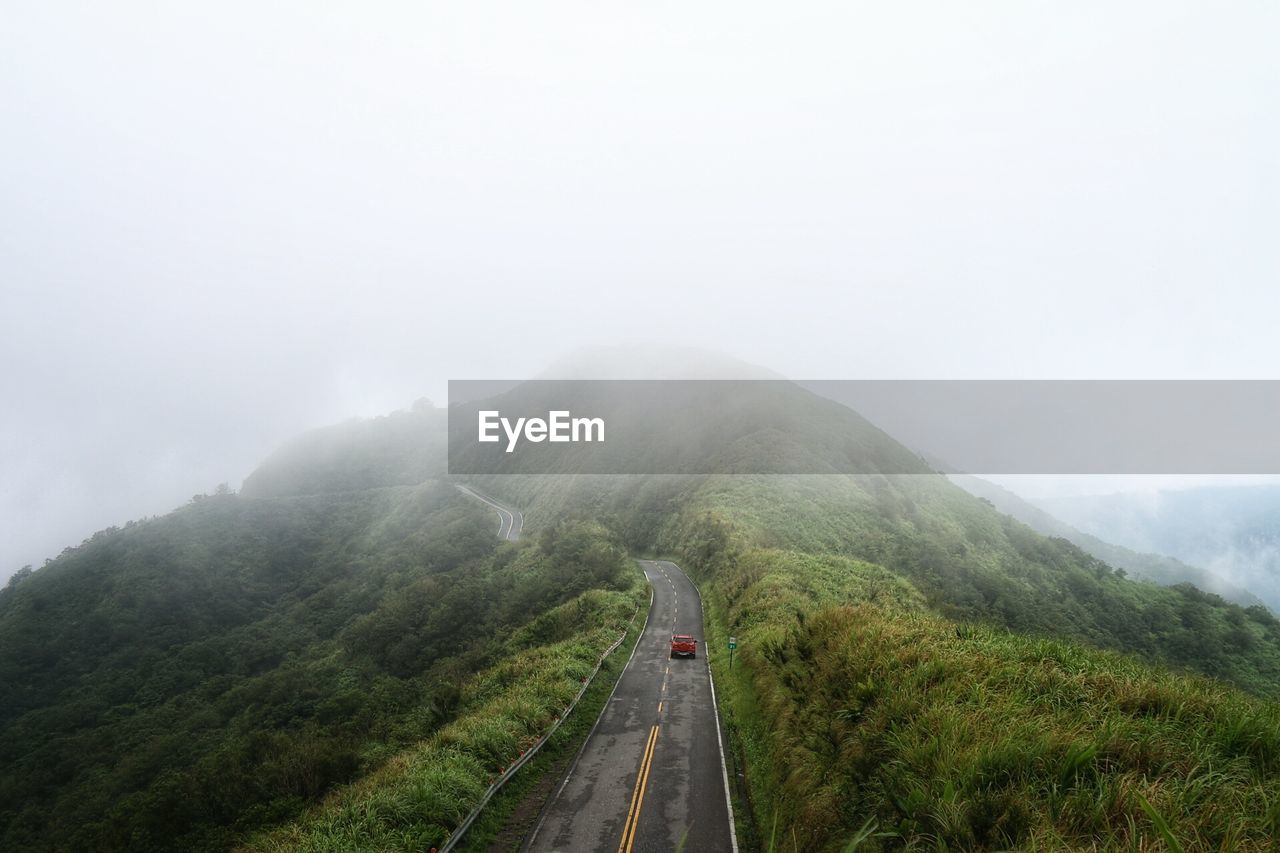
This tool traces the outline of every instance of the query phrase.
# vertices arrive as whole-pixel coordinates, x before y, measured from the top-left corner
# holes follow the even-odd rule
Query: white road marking
[[[733,812],[723,742],[723,738],[719,721],[718,702],[716,698],[713,675],[710,665],[710,650],[704,643],[704,660],[707,671],[712,696],[715,722],[717,734],[717,746],[719,751],[726,806],[729,823],[732,853],[738,853],[738,844],[736,836],[736,825]],[[705,626],[705,613],[699,598],[700,610]]]
[[[454,484],[458,489],[488,505],[497,511],[500,517],[499,538],[506,540],[514,540],[522,532],[523,524],[523,514],[518,511],[514,513],[482,495],[461,484]],[[518,514],[521,522],[517,528],[516,524],[516,518]]]

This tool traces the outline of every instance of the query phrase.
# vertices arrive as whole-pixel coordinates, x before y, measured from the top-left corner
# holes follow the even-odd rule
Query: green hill
[[[1032,637],[987,626],[955,622],[933,614],[910,584],[881,567],[841,557],[735,547],[735,541],[704,532],[691,536],[683,559],[702,574],[713,625],[709,645],[722,649],[730,633],[738,639],[734,670],[727,669],[724,653],[713,659],[723,712],[744,763],[758,842],[779,850],[845,850],[850,839],[863,839],[858,849],[1105,850],[1274,850],[1280,835],[1280,707],[1202,677],[1190,677],[1067,641]]]
[[[868,849],[1275,849],[1280,837],[1280,710],[1271,698],[1280,694],[1280,623],[1262,606],[1243,608],[1187,584],[1166,587],[1134,582],[1065,539],[1044,537],[938,476],[723,476],[600,477],[572,475],[487,478],[485,487],[524,506],[527,526],[572,514],[602,519],[635,550],[672,554],[697,575],[709,608],[712,649],[737,636],[737,667],[729,672],[724,654],[713,657],[724,714],[745,775],[751,824],[743,828],[746,842],[769,850],[845,850],[851,840]]]
[[[1124,569],[1131,577],[1167,586],[1189,583],[1203,590],[1221,595],[1225,599],[1246,607],[1264,604],[1263,600],[1251,592],[1209,571],[1160,554],[1138,552],[1103,540],[1079,530],[1022,499],[1015,494],[983,479],[966,475],[948,475],[949,479],[973,495],[988,500],[996,509],[1017,519],[1044,535],[1067,539],[1095,557],[1118,569]]]
[[[574,692],[582,673],[615,638],[640,601],[635,574],[601,528],[570,524],[538,542],[499,544],[490,512],[445,483],[267,499],[225,494],[199,499],[165,517],[103,532],[0,593],[0,849],[165,850],[223,849],[304,812],[336,788],[368,776],[447,731],[485,725],[489,740],[462,741],[467,790],[519,752],[514,742],[549,723],[548,701]],[[416,806],[414,838],[438,844],[468,807],[465,792]],[[484,684],[502,659],[525,662],[508,686],[528,685],[520,698],[498,709],[487,705]],[[326,458],[323,469],[350,470],[350,465]]]
[[[357,419],[304,433],[271,454],[245,481],[241,491],[245,496],[268,497],[354,491],[382,486],[413,485],[444,475],[447,414],[423,399],[410,409],[367,420]]]
[[[631,465],[665,471],[672,442],[703,449],[725,465],[701,460],[690,468],[733,472],[701,476],[612,477],[580,474],[568,456],[560,473],[547,476],[491,476],[477,479],[488,490],[524,508],[528,528],[577,514],[606,520],[634,550],[673,552],[687,518],[709,514],[722,520],[745,545],[851,557],[880,565],[912,581],[937,613],[962,621],[979,621],[1030,634],[1074,639],[1227,680],[1262,696],[1280,695],[1280,623],[1261,605],[1243,608],[1186,583],[1166,588],[1135,582],[1066,539],[1043,536],[929,470],[910,451],[847,409],[790,383],[734,384],[738,400],[730,410],[716,397],[689,395],[682,421],[666,428],[649,444],[627,444],[625,449],[652,447],[652,459]],[[803,458],[805,470],[816,470],[826,460],[838,471],[865,448],[864,469],[920,473],[879,475],[752,475],[753,470],[778,471],[778,460]],[[528,400],[527,396],[554,385],[524,387],[520,406],[546,409],[550,400]],[[766,446],[759,454],[735,454],[731,448]],[[785,411],[789,428],[778,437],[778,411]],[[734,440],[723,443],[727,421]]]
[[[1264,607],[1242,608],[1193,587],[1135,583],[1065,539],[1045,537],[958,488],[855,413],[784,382],[734,400],[692,396],[675,430],[642,447],[633,463],[690,463],[711,475],[593,476],[568,466],[557,475],[470,478],[525,510],[527,535],[518,544],[495,541],[491,514],[442,480],[445,414],[429,407],[313,432],[284,447],[247,480],[242,494],[209,495],[161,518],[103,532],[0,593],[0,849],[219,849],[242,844],[273,849],[421,849],[437,842],[474,805],[487,780],[544,728],[645,597],[625,551],[672,554],[701,582],[715,649],[732,633],[741,642],[734,671],[713,655],[725,719],[744,764],[753,824],[742,828],[747,842],[784,850],[842,849],[852,837],[874,848],[1046,849],[1099,848],[1272,849],[1280,819],[1280,718],[1280,625]],[[765,476],[793,464],[913,474]],[[512,393],[545,408],[534,384]],[[616,414],[635,402],[611,399]]]
[[[1246,587],[1273,608],[1280,610],[1280,485],[1257,483],[1230,487],[1214,486],[1126,494],[1065,496],[1038,502],[1050,511],[1082,529],[1115,542],[1151,550],[1211,568]]]

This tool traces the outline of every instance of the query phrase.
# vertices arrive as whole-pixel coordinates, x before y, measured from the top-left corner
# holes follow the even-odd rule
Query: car
[[[697,640],[688,635],[677,635],[672,635],[670,656],[674,658],[678,655],[692,657],[696,657],[697,649]]]

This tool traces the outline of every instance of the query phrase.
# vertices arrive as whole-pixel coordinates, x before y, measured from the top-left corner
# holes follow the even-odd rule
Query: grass
[[[644,620],[642,611],[630,624],[625,638],[616,651],[605,660],[597,676],[574,710],[534,758],[500,789],[481,814],[457,849],[462,853],[488,850],[507,821],[544,773],[551,772],[565,756],[575,751],[587,736],[605,704],[625,666],[632,649],[639,638]],[[647,602],[641,602],[642,609]]]
[[[600,656],[628,627],[633,614],[645,598],[640,573],[636,571],[633,586],[625,592],[591,591],[541,616],[509,640],[510,656],[474,677],[466,686],[458,718],[412,749],[393,757],[380,770],[338,791],[297,821],[250,838],[245,849],[277,851],[425,850],[441,844],[479,802],[489,785],[546,731],[579,690]]]
[[[1177,675],[1126,657],[1065,641],[1032,638],[989,627],[965,625],[932,614],[908,585],[877,566],[848,559],[752,549],[705,584],[714,643],[734,632],[739,642],[732,673],[724,655],[713,661],[730,735],[746,761],[752,806],[769,831],[754,843],[768,850],[979,849],[1271,850],[1280,842],[1280,709],[1207,678]]]
[[[686,546],[708,519],[725,525],[734,546],[849,557],[884,567],[911,582],[935,611],[958,621],[981,621],[1026,634],[1056,636],[1135,655],[1163,666],[1197,672],[1228,681],[1256,695],[1280,699],[1280,622],[1262,608],[1242,609],[1186,585],[1170,588],[1130,581],[1066,541],[1042,537],[939,478],[743,477],[708,478],[688,499],[681,514],[667,524],[662,549],[684,556],[687,567],[706,578],[715,572],[698,565]]]

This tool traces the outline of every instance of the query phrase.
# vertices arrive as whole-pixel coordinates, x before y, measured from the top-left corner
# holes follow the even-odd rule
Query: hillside
[[[527,535],[518,543],[498,543],[489,511],[442,480],[445,413],[430,407],[311,432],[273,454],[236,494],[206,496],[162,518],[103,532],[0,593],[0,681],[11,686],[0,709],[0,847],[134,850],[249,847],[272,849],[417,849],[437,842],[477,800],[487,780],[542,729],[645,598],[625,552],[675,555],[703,586],[715,643],[739,636],[741,666],[729,674],[714,656],[727,724],[744,759],[759,842],[790,850],[839,849],[856,835],[874,847],[1069,848],[1085,845],[1152,847],[1165,821],[1188,848],[1266,849],[1279,822],[1272,792],[1280,781],[1277,705],[1265,698],[1280,695],[1280,623],[1262,607],[1242,608],[1193,587],[1135,583],[1066,539],[1044,536],[960,489],[856,414],[784,382],[726,408],[716,397],[690,398],[677,431],[648,446],[656,464],[683,459],[720,474],[656,476],[524,475],[469,478],[525,510]],[[906,475],[762,475],[794,461],[918,472]],[[547,406],[533,384],[515,392],[524,405]]]
[[[797,851],[864,849],[1069,850],[1275,850],[1280,812],[1280,708],[1204,678],[1187,677],[1068,641],[1034,638],[933,615],[910,583],[878,566],[841,557],[741,547],[734,537],[709,536],[706,527],[690,536],[683,551],[686,565],[697,567],[709,592],[712,648],[723,648],[728,635],[738,638],[735,666],[715,660],[722,707],[743,762],[759,842],[764,848]]]
[[[1130,547],[1151,550],[1206,567],[1255,593],[1274,609],[1280,608],[1280,486],[1260,484],[1234,487],[1202,487],[1139,493],[1067,497],[1039,501],[1047,510],[1087,532]]]
[[[713,658],[724,716],[737,746],[761,848],[841,851],[852,838],[871,849],[1274,849],[1279,809],[1273,793],[1280,780],[1280,706],[1202,675],[1172,673],[1168,667],[1217,674],[1264,696],[1276,696],[1277,623],[1264,608],[1243,609],[1189,586],[1166,588],[1125,580],[1066,540],[1045,538],[934,478],[905,478],[897,482],[833,477],[493,479],[529,496],[602,518],[631,541],[675,556],[699,577],[711,618],[709,646],[722,650],[729,635],[738,638],[737,666],[730,672],[723,654]]]
[[[730,409],[712,395],[689,396],[680,423],[667,426],[652,442],[625,445],[628,452],[651,447],[652,457],[629,465],[669,471],[671,454],[701,451],[709,456],[686,465],[693,470],[722,470],[724,474],[608,477],[582,474],[571,457],[551,476],[493,476],[477,478],[484,488],[523,507],[529,529],[566,516],[582,515],[606,520],[632,549],[671,553],[682,534],[683,520],[708,513],[722,520],[745,545],[847,556],[880,565],[912,581],[936,612],[953,619],[982,622],[1029,634],[1068,638],[1225,679],[1261,695],[1280,695],[1280,623],[1262,606],[1243,608],[1188,584],[1168,588],[1132,581],[1066,539],[1043,536],[936,474],[892,438],[847,409],[789,383],[734,384],[738,398]],[[753,475],[754,471],[779,471],[779,460],[801,461],[806,470],[842,470],[852,458],[863,470],[920,471],[912,475]],[[529,398],[555,388],[549,384],[519,388],[519,407],[547,410],[550,400]],[[733,436],[727,448],[762,447],[759,454],[736,454],[726,448],[725,433]],[[785,413],[789,430],[778,436],[779,411]]]
[[[354,491],[383,486],[412,485],[444,475],[447,413],[421,400],[410,409],[371,419],[357,419],[304,433],[275,451],[246,478],[241,493],[250,497],[270,497]]]
[[[967,475],[950,474],[947,478],[975,496],[987,500],[998,510],[1022,522],[1043,535],[1067,539],[1091,555],[1118,569],[1124,569],[1133,579],[1146,580],[1165,586],[1188,583],[1245,607],[1265,604],[1258,596],[1209,571],[1160,554],[1138,552],[1085,533],[1060,520],[1008,490],[982,479]]]
[[[494,736],[513,740],[545,722],[547,696],[574,690],[582,669],[613,641],[638,603],[635,574],[601,529],[572,524],[538,542],[504,545],[495,540],[491,512],[441,482],[414,486],[267,499],[224,494],[202,498],[161,518],[103,532],[0,593],[0,849],[174,850],[226,849],[258,830],[295,817],[336,789],[374,773],[399,754],[419,748],[450,726],[486,724]],[[497,712],[485,704],[489,668],[502,658],[525,661],[508,685],[530,684],[529,696]],[[420,837],[437,844],[455,823],[461,795],[439,811],[417,809]],[[476,741],[476,775],[507,757]],[[347,460],[324,458],[323,470],[355,470]]]

